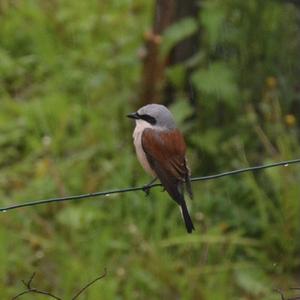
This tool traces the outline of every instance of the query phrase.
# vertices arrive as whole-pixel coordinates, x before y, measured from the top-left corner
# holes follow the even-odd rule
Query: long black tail
[[[155,171],[157,176],[166,190],[174,201],[181,207],[182,214],[184,219],[186,228],[188,233],[192,233],[195,229],[187,208],[186,203],[184,198],[183,183],[181,179],[180,180],[172,174],[169,173],[166,169],[162,168],[153,160],[149,160],[149,156],[147,156],[150,163],[152,162],[153,168]],[[187,188],[190,195],[192,197],[191,187],[187,181]]]
[[[195,230],[193,223],[190,216],[187,208],[186,203],[185,201],[182,201],[181,206],[182,213],[184,220],[186,228],[188,233],[192,233],[193,230]]]

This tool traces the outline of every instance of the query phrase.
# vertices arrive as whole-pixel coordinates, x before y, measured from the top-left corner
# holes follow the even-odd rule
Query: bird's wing
[[[148,128],[143,131],[142,138],[142,146],[151,167],[152,167],[160,181],[167,191],[176,202],[181,205],[183,198],[182,183],[189,181],[189,172],[186,165],[185,155],[186,147],[183,137],[179,130],[177,129],[170,131],[161,131]]]

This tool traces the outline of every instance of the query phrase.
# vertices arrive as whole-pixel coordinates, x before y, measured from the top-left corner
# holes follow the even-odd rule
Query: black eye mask
[[[143,115],[138,114],[138,117],[143,120],[151,124],[151,125],[155,125],[156,123],[156,119],[153,117],[147,114],[141,114]]]

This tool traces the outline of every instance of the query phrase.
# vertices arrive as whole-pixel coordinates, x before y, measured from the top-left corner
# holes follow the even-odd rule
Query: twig
[[[107,273],[106,267],[104,270],[104,273],[100,276],[95,279],[87,284],[75,294],[75,296],[71,299],[73,300],[77,299],[82,293],[97,281],[105,277]]]
[[[281,298],[281,300],[285,300],[283,292],[279,289],[274,289],[274,291],[280,294]]]
[[[125,193],[135,191],[144,191],[146,186],[141,186],[139,187],[132,187],[121,189],[117,189],[108,191],[104,191],[92,193],[70,196],[33,201],[22,203],[0,208],[0,212],[5,212],[9,210],[12,210],[24,207],[28,207],[50,203],[68,201],[79,200],[87,198],[91,198],[99,196],[108,196],[112,194]],[[286,167],[292,164],[300,163],[300,159],[293,159],[295,160],[290,160],[273,163],[251,167],[244,168],[236,170],[221,173],[213,175],[198,177],[192,177],[191,180],[192,182],[199,181],[211,180],[216,179],[227,176],[235,175],[251,171],[256,171],[269,168],[281,166],[285,166]],[[150,190],[151,188],[161,186],[160,182],[155,184],[147,185],[147,190]]]
[[[22,282],[26,288],[26,290],[20,293],[11,299],[14,300],[25,294],[32,293],[40,294],[45,295],[54,299],[58,300],[62,300],[62,298],[60,298],[48,292],[43,291],[39,290],[36,288],[31,287],[31,284],[33,279],[35,275],[35,273],[34,272],[27,283],[23,280],[22,281]]]
[[[298,296],[290,298],[285,298],[284,295],[283,291],[279,289],[275,289],[273,290],[280,294],[281,298],[281,300],[300,300],[300,296]],[[294,288],[289,288],[289,290],[300,290],[300,287],[292,287]]]
[[[23,279],[22,282],[26,288],[27,289],[12,298],[12,300],[14,300],[26,294],[31,293],[41,294],[52,298],[58,300],[63,300],[63,299],[48,292],[40,290],[31,286],[35,273],[33,273],[28,282],[25,282]],[[103,278],[107,275],[107,271],[105,267],[103,274],[90,282],[87,284],[76,293],[75,296],[73,296],[71,300],[75,300],[85,291],[96,282]]]

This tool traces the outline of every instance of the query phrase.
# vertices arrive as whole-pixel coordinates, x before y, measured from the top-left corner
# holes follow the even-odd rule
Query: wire
[[[78,195],[55,198],[46,199],[42,200],[32,201],[0,208],[0,212],[4,212],[20,208],[39,205],[57,202],[69,201],[82,200],[80,199],[93,198],[99,196],[108,196],[114,194],[125,193],[135,191],[144,191],[149,190],[154,187],[163,186],[159,183],[154,184],[150,184],[145,186],[136,187],[132,187],[120,189],[90,193]],[[300,158],[298,159],[290,160],[273,163],[251,167],[244,168],[236,170],[224,172],[218,174],[199,177],[192,177],[191,180],[192,182],[197,181],[201,181],[217,179],[222,177],[229,176],[251,171],[256,171],[269,168],[275,167],[282,166],[286,167],[292,164],[300,163]]]

